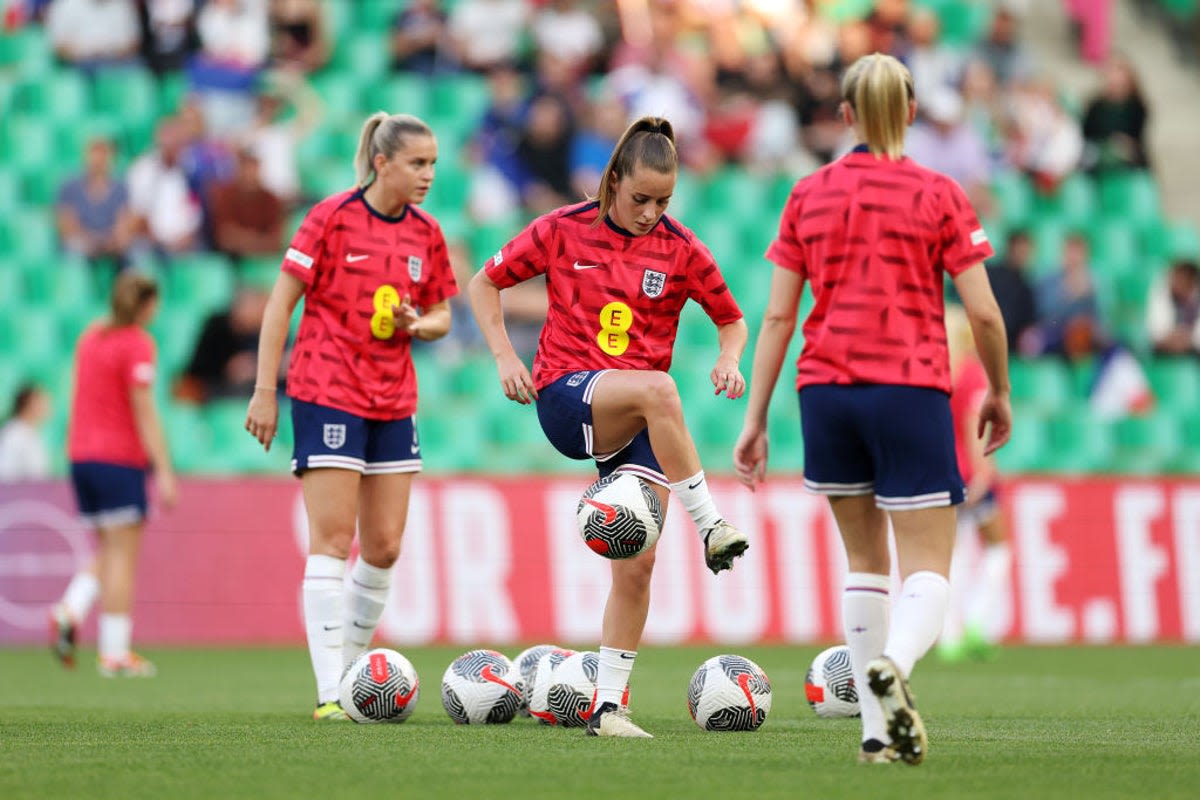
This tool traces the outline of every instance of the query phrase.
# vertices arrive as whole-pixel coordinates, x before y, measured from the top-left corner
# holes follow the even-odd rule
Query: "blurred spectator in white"
[[[139,20],[141,26],[142,54],[147,66],[158,75],[182,70],[199,46],[197,23],[198,3],[194,0],[142,0],[137,5]]]
[[[1035,289],[1038,308],[1037,353],[1061,355],[1071,360],[1077,360],[1094,354],[1107,347],[1107,336],[1101,317],[1090,260],[1090,251],[1087,239],[1082,233],[1076,232],[1067,236],[1063,244],[1061,269],[1041,280]]]
[[[212,246],[213,236],[208,204],[210,189],[215,184],[229,179],[234,173],[234,155],[226,140],[210,134],[205,108],[194,95],[185,99],[178,112],[177,117],[182,125],[184,142],[179,161],[192,193],[200,202],[204,224],[200,245]]]
[[[1179,355],[1200,356],[1200,267],[1191,259],[1174,262],[1165,274],[1158,276],[1150,288],[1146,305],[1146,329],[1154,354],[1174,356]]]
[[[961,83],[961,95],[964,106],[964,118],[977,131],[987,144],[993,170],[1009,166],[1008,156],[1005,150],[1005,138],[1009,125],[1007,99],[997,83],[995,76],[987,62],[978,58],[971,58],[964,66]]]
[[[130,207],[135,217],[135,229],[154,249],[169,254],[191,250],[200,243],[202,216],[200,200],[191,189],[180,162],[185,140],[185,130],[178,118],[170,117],[160,122],[156,132],[155,147],[135,160],[129,169],[127,178]]]
[[[530,15],[530,8],[526,0],[460,0],[450,13],[448,21],[449,46],[458,64],[471,71],[485,72],[502,63],[516,63],[520,61],[522,40]]]
[[[906,140],[906,153],[916,162],[947,175],[960,184],[981,216],[989,216],[992,204],[989,188],[991,177],[991,165],[984,140],[974,128],[965,122],[962,99],[954,89],[941,85],[926,93],[923,102],[917,102],[921,117],[910,127]]]
[[[411,71],[426,75],[433,75],[444,67],[441,49],[447,23],[447,16],[439,0],[412,0],[396,15],[391,28],[390,47],[392,58],[392,69],[399,71]]]
[[[1083,152],[1083,137],[1079,122],[1060,104],[1054,84],[1048,81],[1031,81],[1019,86],[1010,93],[1012,125],[1009,131],[1009,156],[1014,165],[1030,174],[1036,187],[1043,192],[1054,192],[1062,180],[1078,168]]]
[[[517,147],[517,157],[521,170],[520,194],[525,210],[539,215],[576,200],[572,188],[569,160],[573,131],[568,104],[562,98],[551,94],[542,94],[532,100],[526,113],[524,128]]]
[[[940,19],[935,11],[924,6],[913,10],[907,24],[908,49],[904,59],[912,75],[918,100],[923,102],[928,95],[941,89],[959,87],[963,71],[963,60],[961,54],[940,41]]]
[[[14,397],[10,416],[0,428],[0,482],[7,483],[50,478],[51,460],[40,429],[51,414],[50,396],[45,390],[33,383],[26,383],[19,388]]]
[[[516,152],[522,136],[527,103],[525,86],[521,75],[512,64],[499,64],[489,72],[488,79],[490,102],[471,140],[469,147],[470,158],[474,165],[468,202],[468,212],[473,221],[486,224],[511,217],[520,204],[521,166]]]
[[[330,56],[329,35],[322,8],[318,0],[270,0],[268,17],[271,37],[271,57],[275,66],[311,74],[326,64]]]
[[[282,250],[286,209],[282,201],[263,186],[260,174],[260,164],[256,150],[247,144],[239,149],[236,156],[236,171],[231,179],[211,186],[208,205],[215,248],[235,258],[274,255]]]
[[[192,85],[200,94],[210,127],[219,136],[231,134],[246,123],[253,115],[253,93],[256,76],[269,57],[270,39],[265,0],[208,0],[200,13],[198,24],[201,49],[190,65],[189,75]]]
[[[94,137],[86,145],[83,175],[68,180],[60,189],[55,206],[58,234],[64,250],[91,259],[112,259],[118,264],[123,263],[133,239],[135,224],[126,188],[113,174],[114,145],[104,137]]]
[[[140,46],[140,29],[134,0],[54,0],[46,15],[45,25],[48,36],[57,56],[63,61],[88,72],[110,66],[121,66],[135,64]]]
[[[1083,118],[1083,135],[1086,142],[1083,166],[1095,172],[1134,168],[1143,169],[1148,167],[1145,131],[1148,118],[1148,110],[1131,63],[1126,58],[1116,57],[1108,62],[1103,70],[1103,89],[1088,102]]]
[[[174,397],[185,402],[202,403],[213,399],[243,396],[248,397],[252,394],[256,375],[258,341],[268,296],[267,292],[257,288],[242,287],[235,294],[227,310],[215,312],[206,319],[196,342],[188,366],[172,388]]]
[[[541,53],[549,53],[559,60],[564,68],[578,76],[588,72],[598,58],[604,46],[604,34],[597,19],[587,10],[581,7],[579,0],[549,0],[534,16],[531,27],[531,31],[535,48]]]
[[[600,179],[615,146],[627,125],[627,116],[623,105],[619,99],[610,95],[602,94],[589,107],[584,119],[584,124],[572,139],[569,162],[573,191],[577,197],[597,197]]]
[[[1004,319],[1010,353],[1036,356],[1040,343],[1036,336],[1036,326],[1038,319],[1037,304],[1029,276],[1032,267],[1034,250],[1032,239],[1025,229],[1015,229],[1008,234],[1003,257],[989,262],[986,269],[993,293]],[[1034,339],[1027,342],[1032,332]]]
[[[1020,18],[1016,12],[1003,3],[995,10],[988,34],[975,48],[975,56],[981,58],[987,62],[1000,84],[1006,86],[1025,81],[1033,76],[1033,60],[1021,40],[1019,29],[1020,25]]]
[[[251,126],[241,137],[255,148],[259,161],[262,184],[290,208],[299,202],[301,189],[298,167],[297,151],[301,143],[320,123],[323,106],[319,96],[303,76],[295,72],[273,71],[263,75],[256,100],[255,115]],[[290,117],[285,115],[289,106],[295,111]]]

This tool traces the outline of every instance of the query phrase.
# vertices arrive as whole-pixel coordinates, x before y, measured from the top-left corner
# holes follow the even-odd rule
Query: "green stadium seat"
[[[159,116],[159,88],[153,74],[145,68],[128,68],[101,71],[95,76],[92,87],[92,107],[96,112],[120,115],[126,120],[153,121]]]
[[[350,72],[359,80],[364,82],[378,80],[389,74],[391,57],[388,38],[389,27],[373,27],[362,27],[361,32],[348,36],[339,37],[334,58],[334,62],[331,66]],[[376,1],[359,4],[363,7],[380,6]]]
[[[162,307],[153,324],[151,329],[159,351],[159,359],[164,380],[170,382],[179,377],[190,361],[206,317],[197,313],[190,306],[171,304]]]
[[[1196,415],[1200,405],[1200,365],[1191,359],[1158,358],[1148,361],[1145,365],[1147,376],[1159,406],[1181,415]]]
[[[1045,471],[1048,467],[1046,452],[1046,420],[1037,414],[1022,412],[1019,408],[1015,410],[1015,418],[1010,441],[996,453],[997,464],[1001,471],[1008,473],[1033,472]]]
[[[13,110],[18,113],[33,114],[47,118],[77,122],[86,116],[90,107],[87,83],[81,72],[67,68],[63,68],[44,75],[28,78],[16,84],[12,100]]]
[[[1022,173],[1015,171],[1006,171],[995,176],[990,187],[999,207],[1001,218],[1009,229],[1026,225],[1031,221],[1034,204],[1034,193],[1029,179]]]
[[[1034,277],[1037,278],[1055,272],[1061,264],[1061,256],[1064,242],[1071,231],[1062,221],[1054,218],[1038,219],[1030,225],[1030,231],[1034,246],[1033,265]]]
[[[1176,459],[1182,446],[1180,426],[1174,414],[1160,410],[1149,416],[1124,418],[1113,423],[1114,439],[1118,451],[1115,466],[1120,472],[1134,472],[1142,474],[1152,474],[1163,470]]]
[[[1080,404],[1050,419],[1048,424],[1046,457],[1053,470],[1071,473],[1084,473],[1110,470],[1119,466],[1114,458],[1115,450],[1112,425],[1106,421],[1097,419],[1085,405]]]
[[[369,111],[384,110],[391,114],[409,114],[424,118],[428,116],[429,102],[429,92],[424,77],[402,73],[394,73],[381,80],[368,85],[364,93]]]
[[[52,119],[28,112],[7,115],[4,126],[0,127],[0,149],[8,153],[20,154],[19,160],[14,160],[11,164],[24,174],[32,172],[61,171],[55,163],[63,156],[55,150],[55,125]]]
[[[188,82],[186,76],[181,73],[166,73],[159,78],[157,84],[157,109],[160,117],[175,113],[180,107],[189,90]]]
[[[326,124],[335,126],[360,124],[368,113],[379,109],[372,107],[368,109],[369,104],[364,102],[361,81],[350,72],[336,70],[329,68],[313,77],[311,82],[323,105],[323,119]],[[356,145],[356,137],[352,137]]]
[[[0,216],[6,216],[20,207],[23,203],[22,192],[22,181],[19,174],[0,163]]]
[[[390,30],[395,17],[407,4],[401,0],[371,0],[355,4],[355,28],[362,30],[378,31],[381,36],[387,34]]]
[[[318,196],[326,196],[350,189],[354,186],[355,176],[351,161],[342,159],[320,158],[319,159],[303,160],[298,164],[302,186],[308,193]]]
[[[427,468],[436,471],[472,471],[481,469],[504,470],[506,465],[513,461],[511,453],[503,458],[489,458],[485,451],[487,433],[483,415],[479,413],[478,404],[468,399],[444,404],[437,409],[437,413],[422,412],[419,421],[419,432],[423,462]]]
[[[1139,269],[1144,261],[1137,230],[1119,219],[1100,219],[1092,227],[1089,239],[1093,266],[1099,278],[1123,274],[1131,270]]]
[[[1090,224],[1096,215],[1097,202],[1096,191],[1091,178],[1083,173],[1075,173],[1064,180],[1053,194],[1038,193],[1034,195],[1034,211],[1040,216],[1050,216],[1070,227],[1082,228]]]
[[[1041,412],[1054,413],[1068,407],[1075,397],[1071,372],[1060,360],[1051,358],[1035,359],[1013,358],[1009,365],[1013,402],[1023,407]]]
[[[463,74],[439,76],[433,79],[430,94],[430,111],[440,118],[454,117],[462,120],[473,129],[486,110],[490,102],[490,92],[486,79],[478,75]]]
[[[465,401],[472,399],[480,400],[501,392],[498,382],[495,364],[490,358],[483,356],[475,356],[464,360],[449,370],[446,386],[452,399]]]
[[[197,252],[177,255],[165,272],[164,291],[168,305],[185,310],[190,314],[202,319],[210,313],[227,307],[234,291],[234,274],[233,267],[225,256],[215,253]]]
[[[52,216],[48,209],[41,208],[26,208],[13,215],[9,221],[10,227],[11,247],[8,251],[21,263],[36,262],[43,262],[53,257],[57,251],[57,237]]]
[[[1200,260],[1200,232],[1195,225],[1189,222],[1179,222],[1177,223],[1167,223],[1150,234],[1147,249],[1162,259],[1170,261],[1182,259]]]
[[[21,30],[10,32],[5,32],[0,50],[0,68],[15,68],[15,74],[27,78],[38,79],[54,71],[54,57],[51,45],[43,29],[38,26],[30,25]]]
[[[1099,197],[1101,210],[1106,217],[1121,219],[1141,230],[1157,221],[1161,214],[1158,191],[1153,176],[1144,171],[1126,171],[1102,176],[1099,181]]]
[[[6,351],[24,371],[43,368],[47,365],[61,362],[65,347],[58,313],[53,307],[38,305],[29,305],[6,312],[5,316],[11,320],[10,345],[13,349]]]
[[[991,23],[993,11],[992,4],[979,2],[975,0],[945,0],[937,10],[942,28],[942,40],[951,45],[968,46],[978,41],[986,32]]]

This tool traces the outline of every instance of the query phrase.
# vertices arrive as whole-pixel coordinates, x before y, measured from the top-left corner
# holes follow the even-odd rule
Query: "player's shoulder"
[[[408,205],[408,212],[412,217],[415,224],[425,228],[432,232],[440,232],[441,228],[440,224],[432,214],[414,205]]]
[[[328,196],[314,204],[307,215],[310,220],[318,221],[323,223],[339,211],[348,207],[355,198],[361,193],[362,189],[349,189]]]
[[[535,219],[534,224],[541,223],[552,226],[573,225],[580,225],[589,226],[594,224],[599,214],[599,204],[595,199],[559,207]]]

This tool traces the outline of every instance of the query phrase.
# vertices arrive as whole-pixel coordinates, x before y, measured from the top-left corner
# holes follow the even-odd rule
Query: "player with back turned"
[[[457,291],[441,229],[432,217],[416,208],[432,185],[438,145],[430,128],[416,117],[376,112],[364,123],[355,160],[358,187],[329,197],[312,207],[288,248],[261,325],[256,386],[244,427],[268,449],[275,435],[278,415],[275,384],[292,311],[302,296],[306,302],[287,373],[295,440],[292,469],[301,479],[311,538],[302,587],[306,632],[317,688],[316,720],[347,720],[336,698],[342,670],[368,648],[383,611],[404,531],[413,474],[422,468],[416,423],[417,383],[411,356],[412,339],[432,340],[444,336],[450,328],[449,300]],[[345,583],[346,562],[357,530],[360,553]]]
[[[841,115],[860,143],[852,152],[796,183],[782,215],[778,235],[766,254],[774,264],[771,290],[755,351],[752,384],[743,428],[733,454],[739,476],[751,489],[764,479],[768,456],[767,407],[796,324],[802,287],[809,283],[816,303],[803,324],[804,345],[797,364],[806,488],[827,495],[847,552],[849,570],[843,596],[843,626],[858,687],[863,725],[861,762],[923,761],[928,737],[906,686],[913,667],[938,638],[945,612],[957,505],[964,501],[964,486],[956,463],[943,299],[944,274],[949,274],[962,298],[987,376],[988,391],[979,408],[979,437],[990,427],[985,451],[992,452],[1009,439],[1011,423],[1005,330],[982,263],[993,251],[962,189],[952,180],[903,157],[904,135],[917,110],[910,72],[894,58],[876,53],[857,60],[843,76]],[[890,563],[888,521],[893,529],[902,588],[889,617]]]
[[[538,219],[502,248],[472,280],[469,291],[473,310],[496,361],[505,396],[524,405],[535,401],[543,431],[558,451],[573,459],[594,458],[601,476],[626,471],[645,481],[656,491],[664,508],[672,491],[692,518],[703,541],[707,566],[715,573],[729,568],[748,546],[746,537],[721,517],[714,506],[669,368],[681,310],[689,298],[698,301],[717,327],[720,353],[709,376],[718,394],[739,398],[746,386],[737,366],[748,336],[745,322],[710,252],[694,234],[664,213],[675,188],[678,161],[670,122],[647,116],[632,123],[616,146],[601,179],[597,200],[561,208]],[[620,703],[647,617],[654,549],[636,557],[612,562],[612,584],[603,619],[596,698],[587,735],[638,737],[650,736],[628,718]],[[544,273],[550,306],[531,374],[513,349],[504,326],[499,291]]]

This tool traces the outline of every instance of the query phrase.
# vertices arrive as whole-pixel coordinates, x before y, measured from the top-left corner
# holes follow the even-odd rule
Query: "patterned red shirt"
[[[306,283],[304,309],[288,372],[287,393],[294,398],[335,408],[370,419],[398,419],[414,415],[417,405],[417,381],[411,358],[411,337],[398,327],[391,307],[407,295],[418,309],[427,308],[458,293],[441,228],[432,217],[410,205],[396,218],[385,217],[369,207],[358,189],[328,197],[310,210],[285,254],[281,270]]]
[[[117,327],[95,324],[85,330],[76,345],[74,385],[67,441],[68,457],[71,462],[99,462],[146,469],[149,461],[134,416],[131,396],[133,388],[150,386],[154,381],[156,356],[154,341],[144,329],[135,325]]]
[[[539,389],[574,371],[608,369],[669,370],[681,309],[689,298],[698,302],[716,325],[725,325],[743,317],[707,247],[689,230],[665,215],[647,235],[634,236],[606,218],[597,225],[598,203],[592,202],[559,209],[537,219],[505,246],[486,265],[487,276],[501,289],[545,273],[550,306],[534,362],[533,379]]]
[[[954,276],[992,255],[992,247],[963,191],[952,179],[903,158],[895,162],[856,150],[797,182],[783,212],[778,236],[765,254],[775,265],[800,273],[810,284],[816,304],[803,325],[804,347],[798,360],[797,385],[873,383],[930,387],[950,392],[950,381],[944,324],[943,273]]]

